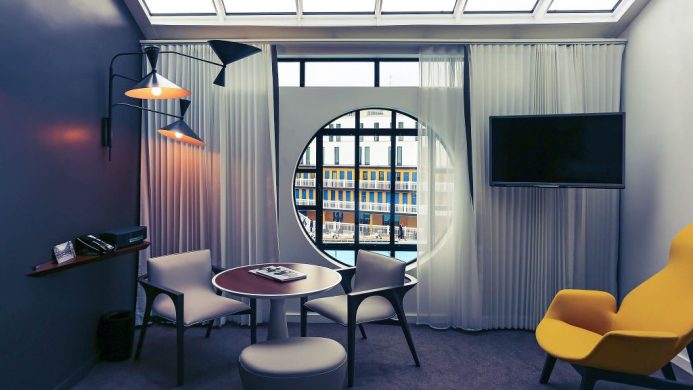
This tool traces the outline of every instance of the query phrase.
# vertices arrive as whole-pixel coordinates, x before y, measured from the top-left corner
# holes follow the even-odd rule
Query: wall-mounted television
[[[625,112],[606,113],[510,116],[490,116],[490,186],[578,187],[607,188],[624,188],[624,164]]]

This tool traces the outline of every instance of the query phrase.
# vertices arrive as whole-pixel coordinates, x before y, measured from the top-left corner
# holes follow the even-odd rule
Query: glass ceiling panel
[[[537,0],[467,0],[464,11],[466,13],[532,13],[537,3]]]
[[[622,0],[553,0],[547,12],[612,12]]]
[[[213,0],[144,0],[144,3],[150,15],[154,16],[157,15],[216,15],[216,11]]]
[[[429,0],[425,1],[417,0],[382,0],[382,13],[452,13],[455,6],[456,0]]]
[[[375,0],[303,0],[303,12],[308,14],[323,13],[375,13]]]
[[[227,14],[296,14],[296,4],[295,0],[223,0],[224,7]]]

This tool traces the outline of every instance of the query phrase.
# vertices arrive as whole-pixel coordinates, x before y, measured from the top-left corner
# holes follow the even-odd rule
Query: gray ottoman
[[[241,353],[239,359],[239,368],[241,380],[246,390],[280,389],[285,390],[311,389],[320,390],[339,389],[343,388],[347,364],[347,355],[342,345],[331,339],[312,337],[276,339],[246,347]]]

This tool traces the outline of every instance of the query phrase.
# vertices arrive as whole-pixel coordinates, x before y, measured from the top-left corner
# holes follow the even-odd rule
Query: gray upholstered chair
[[[214,320],[228,315],[251,315],[251,343],[256,343],[256,305],[253,299],[250,306],[242,302],[221,296],[221,291],[216,291],[211,282],[212,275],[223,270],[211,264],[210,250],[201,250],[148,259],[148,274],[138,278],[147,296],[143,322],[134,359],[139,359],[151,314],[176,323],[177,332],[177,385],[182,385],[184,381],[184,329],[197,324],[207,323],[206,338],[210,336]]]
[[[403,308],[403,299],[405,294],[418,283],[414,277],[405,274],[405,264],[397,259],[370,252],[359,250],[357,256],[356,267],[346,268],[337,270],[342,276],[341,286],[346,294],[329,297],[315,299],[308,301],[306,297],[301,299],[301,336],[305,337],[307,332],[307,312],[312,311],[330,319],[348,328],[348,385],[353,386],[355,343],[355,331],[357,324],[365,340],[366,336],[362,323],[371,322],[386,322],[397,315],[397,323],[401,326],[416,366],[421,366],[413,343]]]

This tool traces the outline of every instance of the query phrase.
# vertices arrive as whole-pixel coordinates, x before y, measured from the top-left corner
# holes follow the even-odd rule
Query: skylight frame
[[[545,0],[535,0],[534,4],[531,10],[527,11],[514,11],[510,10],[500,11],[467,11],[466,9],[468,5],[468,1],[465,1],[464,7],[461,11],[461,15],[533,15],[538,9],[539,3]]]
[[[316,16],[326,15],[330,16],[339,15],[346,15],[344,16],[353,15],[362,15],[375,16],[377,13],[378,5],[378,0],[373,0],[373,11],[343,11],[328,12],[310,11],[306,11],[305,7],[304,0],[298,0],[300,4],[301,12],[302,15],[311,16]]]
[[[149,17],[183,17],[190,16],[197,17],[201,16],[205,17],[212,16],[219,16],[219,10],[217,7],[216,1],[210,0],[209,1],[213,6],[215,11],[212,13],[203,12],[197,13],[152,13],[152,12],[147,3],[148,0],[140,0],[141,5]]]
[[[380,15],[454,15],[455,11],[461,2],[466,2],[466,0],[455,0],[452,9],[449,11],[383,11],[381,7]],[[381,0],[384,2],[387,0]],[[397,1],[395,0],[389,0],[392,1]]]
[[[555,0],[550,0],[550,3],[546,11],[547,14],[612,14],[612,16],[623,2],[623,0],[618,0],[615,4],[611,10],[552,10],[550,9],[553,4]]]
[[[229,12],[226,8],[226,0],[220,0],[221,5],[223,9],[225,16],[235,17],[250,16],[298,16],[298,7],[295,0],[291,0],[296,6],[295,11],[291,12],[233,12]],[[248,1],[253,1],[251,0],[245,0]],[[234,0],[227,0],[232,1]]]

